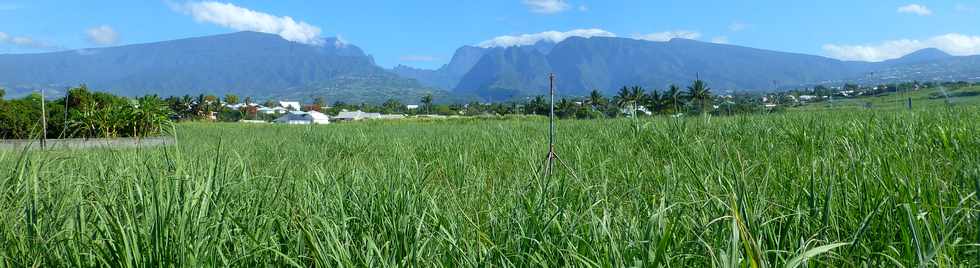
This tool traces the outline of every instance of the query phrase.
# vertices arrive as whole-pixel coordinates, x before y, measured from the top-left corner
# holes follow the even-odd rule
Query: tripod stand
[[[552,72],[549,76],[550,87],[549,85],[550,99],[549,130],[549,143],[548,152],[541,169],[542,178],[546,178],[551,176],[552,170],[557,163],[563,166],[573,177],[577,178],[577,176],[572,168],[563,161],[559,156],[556,150],[555,141],[555,107],[554,103],[555,99],[555,76]]]

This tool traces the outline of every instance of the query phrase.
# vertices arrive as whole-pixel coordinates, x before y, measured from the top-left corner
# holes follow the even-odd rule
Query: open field
[[[806,263],[840,267],[980,266],[980,134],[980,108],[974,105],[907,111],[855,110],[851,112],[825,111],[730,117],[657,118],[638,120],[560,121],[558,151],[579,176],[559,173],[553,179],[536,176],[546,150],[546,120],[457,120],[410,122],[375,122],[307,127],[223,124],[183,124],[176,126],[177,146],[163,148],[75,151],[0,151],[0,267],[47,266],[328,266],[597,266],[748,267]]]
[[[948,103],[953,106],[973,106],[980,105],[980,87],[966,87],[957,89],[941,87],[937,87],[908,92],[895,92],[883,94],[879,96],[873,96],[844,99],[839,99],[811,104],[796,108],[800,110],[849,109],[867,109],[866,104],[871,103],[871,109],[893,110],[900,109],[907,109],[907,100],[911,97],[913,104],[913,108],[916,109],[927,107],[935,108],[944,106]]]
[[[76,149],[109,148],[132,148],[162,146],[173,145],[174,141],[170,136],[165,137],[133,138],[113,138],[109,139],[105,138],[81,139],[47,139],[43,147],[39,140],[0,140],[0,150],[7,150],[40,149],[50,149],[57,150]]]

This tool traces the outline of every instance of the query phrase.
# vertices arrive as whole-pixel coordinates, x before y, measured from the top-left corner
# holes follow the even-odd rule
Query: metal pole
[[[555,77],[553,73],[549,74],[550,90],[550,105],[549,128],[549,147],[552,148],[554,147],[554,135],[555,137],[554,120],[555,115],[554,108],[555,92],[554,83]]]
[[[62,122],[63,126],[62,132],[59,138],[65,138],[64,136],[67,131],[68,119],[68,112],[70,93],[71,87],[67,88],[65,92],[64,107],[64,121]]]
[[[40,92],[41,92],[41,100],[40,98],[41,106],[42,125],[41,142],[41,146],[43,150],[46,146],[46,128],[47,130],[46,121],[46,117],[45,98],[44,89],[42,88]]]

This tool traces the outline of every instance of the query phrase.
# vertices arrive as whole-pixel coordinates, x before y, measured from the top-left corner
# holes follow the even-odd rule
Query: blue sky
[[[277,33],[292,41],[307,42],[322,37],[337,36],[362,48],[386,68],[401,64],[418,67],[435,68],[449,61],[455,49],[462,45],[491,45],[487,41],[502,36],[529,34],[523,40],[536,40],[543,36],[561,38],[571,35],[592,34],[659,40],[680,37],[767,49],[820,55],[849,60],[881,60],[898,57],[919,48],[936,47],[957,55],[980,54],[980,0],[913,1],[867,0],[782,1],[772,0],[759,1],[575,0],[437,0],[289,1],[260,1],[252,0],[211,2],[170,0],[107,1],[57,0],[0,0],[0,53],[29,53],[141,43],[233,32],[243,29]],[[507,45],[520,38],[499,38],[492,45]],[[555,31],[547,35],[532,34]]]

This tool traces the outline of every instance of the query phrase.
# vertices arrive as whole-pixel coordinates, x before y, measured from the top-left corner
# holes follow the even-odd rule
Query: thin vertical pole
[[[41,92],[41,100],[40,98],[41,105],[42,125],[41,142],[41,146],[43,150],[46,146],[46,131],[47,127],[46,120],[46,115],[45,98],[44,89],[42,88],[40,92]]]
[[[64,105],[64,117],[62,133],[59,136],[59,138],[66,138],[64,137],[67,131],[68,119],[68,113],[69,103],[70,93],[71,87],[67,88],[65,92]]]
[[[553,73],[549,74],[550,90],[550,104],[549,127],[549,149],[554,149],[554,135],[555,137],[554,120],[555,114],[554,110],[555,92],[554,83],[555,77]]]

